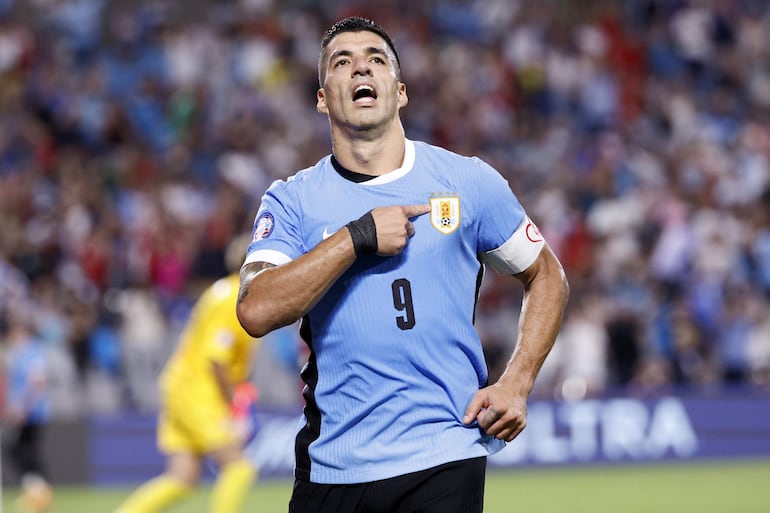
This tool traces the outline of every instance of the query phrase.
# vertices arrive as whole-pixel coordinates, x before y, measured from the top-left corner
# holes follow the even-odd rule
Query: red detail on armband
[[[535,243],[542,242],[543,240],[542,236],[539,230],[535,224],[530,221],[527,225],[525,231],[526,236],[531,242]]]

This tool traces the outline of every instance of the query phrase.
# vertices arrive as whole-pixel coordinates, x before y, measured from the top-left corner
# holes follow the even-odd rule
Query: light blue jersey
[[[50,414],[50,403],[45,384],[47,373],[47,365],[45,351],[40,342],[31,336],[28,341],[11,346],[5,355],[6,392],[7,407],[24,417],[26,423],[39,424],[47,422]]]
[[[432,211],[414,220],[415,233],[400,256],[360,256],[305,318],[302,333],[312,352],[303,373],[306,405],[297,433],[295,474],[298,479],[321,483],[354,483],[378,480],[425,469],[451,461],[493,454],[504,446],[504,442],[486,435],[475,425],[468,427],[460,420],[475,391],[486,385],[488,375],[480,341],[472,322],[485,258],[497,269],[512,272],[525,269],[535,259],[543,243],[535,236],[521,242],[513,233],[530,229],[524,210],[501,175],[478,158],[463,157],[432,145],[407,140],[403,167],[360,184],[341,176],[329,156],[287,180],[274,183],[265,194],[256,219],[246,262],[265,261],[281,265],[313,249],[322,239],[375,207],[431,203]]]

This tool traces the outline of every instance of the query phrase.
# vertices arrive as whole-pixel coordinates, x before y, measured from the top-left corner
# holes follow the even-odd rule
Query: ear
[[[319,88],[317,91],[317,112],[324,114],[328,114],[328,109],[326,103],[325,96],[325,92],[323,88]]]
[[[408,98],[406,90],[406,86],[403,82],[399,82],[397,90],[398,98],[398,107],[401,108],[408,104]]]

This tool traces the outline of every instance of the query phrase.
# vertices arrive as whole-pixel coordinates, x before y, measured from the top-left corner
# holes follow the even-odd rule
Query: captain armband
[[[536,226],[526,215],[520,225],[507,241],[497,248],[482,254],[482,261],[488,264],[500,274],[517,274],[527,269],[537,258],[545,244],[543,237]]]

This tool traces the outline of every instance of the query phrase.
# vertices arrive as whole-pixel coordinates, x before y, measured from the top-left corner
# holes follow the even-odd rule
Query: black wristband
[[[376,226],[370,210],[357,220],[351,222],[346,225],[351,236],[356,256],[376,253],[378,248],[377,239]]]

